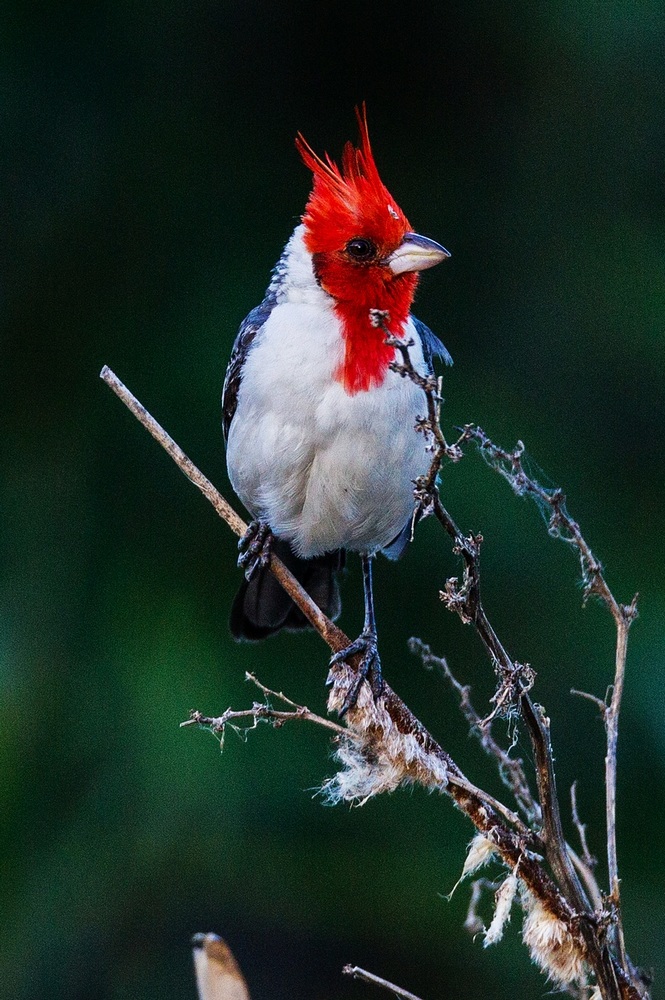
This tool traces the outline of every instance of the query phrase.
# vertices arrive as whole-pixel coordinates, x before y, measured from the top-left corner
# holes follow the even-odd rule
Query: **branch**
[[[581,858],[569,845],[568,849],[571,859],[584,883],[592,903],[598,913],[603,913],[604,903],[594,872],[597,861],[591,854],[588,847],[586,836],[586,826],[579,817],[577,802],[577,784],[576,780],[570,788],[571,800],[571,809],[573,822],[577,830],[582,850]]]
[[[616,961],[601,941],[594,926],[594,915],[574,866],[564,837],[556,788],[548,719],[540,706],[534,705],[528,692],[534,678],[529,667],[512,660],[489,622],[480,597],[480,536],[465,537],[441,502],[437,491],[432,498],[435,515],[453,541],[453,550],[464,559],[464,576],[462,586],[450,579],[441,597],[448,608],[456,612],[464,623],[473,623],[500,679],[499,687],[494,697],[495,704],[506,710],[517,704],[529,734],[534,755],[538,793],[543,819],[543,833],[549,862],[558,884],[575,912],[581,917],[580,930],[588,952],[588,960],[595,972],[604,997],[639,996],[639,992],[628,969],[624,951],[620,950]]]
[[[578,833],[582,850],[582,860],[592,871],[598,861],[591,855],[589,850],[586,835],[586,824],[583,824],[579,816],[577,800],[577,780],[572,785],[570,790],[571,800],[571,809],[573,821]]]
[[[507,714],[511,706],[518,705],[530,737],[536,765],[536,778],[544,826],[543,830],[548,860],[559,884],[566,893],[576,911],[590,915],[591,910],[568,855],[563,834],[555,781],[549,733],[549,723],[539,706],[534,705],[528,693],[529,688],[533,682],[533,674],[528,666],[512,660],[502,644],[488,619],[480,597],[480,536],[465,537],[441,502],[438,492],[433,497],[434,513],[453,541],[453,551],[462,555],[465,564],[463,584],[459,587],[456,580],[449,580],[441,597],[448,608],[455,611],[464,623],[473,623],[500,679],[500,683],[493,700]]]
[[[528,665],[512,661],[488,620],[480,596],[480,550],[482,535],[465,537],[439,499],[436,480],[442,461],[450,450],[438,426],[440,397],[436,380],[422,376],[412,364],[409,353],[410,344],[392,336],[387,328],[385,314],[375,312],[372,319],[386,334],[386,342],[401,352],[402,364],[393,363],[390,368],[422,388],[427,401],[427,418],[419,418],[416,427],[432,437],[434,455],[429,473],[417,481],[415,495],[424,513],[433,512],[452,540],[454,552],[464,560],[463,583],[451,577],[440,595],[447,608],[457,613],[464,624],[473,623],[501,681],[494,697],[495,708],[486,723],[498,713],[506,714],[517,705],[526,724],[534,752],[539,799],[542,810],[547,857],[560,887],[578,914],[585,916],[581,929],[604,998],[619,997],[625,981],[639,995],[625,951],[620,910],[615,827],[616,795],[616,749],[619,711],[624,680],[627,634],[636,613],[636,598],[629,607],[618,604],[604,579],[601,566],[565,508],[565,497],[561,490],[545,490],[525,473],[522,463],[523,446],[520,442],[512,454],[495,446],[481,429],[466,424],[455,446],[455,460],[461,456],[461,445],[468,440],[476,440],[489,463],[507,479],[519,495],[529,494],[538,502],[550,505],[549,532],[572,544],[580,553],[586,600],[594,592],[608,605],[617,625],[617,647],[612,702],[607,711],[606,801],[608,854],[611,893],[610,900],[615,910],[614,935],[618,961],[614,960],[590,924],[593,914],[564,839],[555,781],[548,720],[540,707],[533,704],[528,693],[535,676]]]
[[[382,978],[359,967],[348,964],[343,969],[343,974],[352,976],[354,978],[376,985],[393,992],[394,996],[403,1000],[420,1000],[416,995],[393,984]]]
[[[228,712],[218,719],[195,715],[190,721],[224,726],[236,718],[269,719],[275,726],[294,718],[306,718],[333,730],[339,742],[337,753],[346,768],[323,789],[332,797],[360,800],[404,783],[416,782],[449,795],[496,851],[510,872],[517,872],[527,894],[522,905],[530,907],[527,921],[533,928],[544,919],[559,941],[564,934],[567,949],[593,967],[604,998],[612,1000],[639,998],[640,993],[624,969],[612,959],[597,933],[597,917],[592,913],[570,859],[562,833],[554,782],[548,723],[540,709],[532,704],[528,692],[535,677],[529,666],[511,660],[485,615],[479,593],[479,562],[480,536],[465,538],[443,506],[435,489],[436,471],[445,457],[455,460],[461,456],[460,442],[471,437],[467,427],[456,444],[449,447],[434,425],[438,423],[438,387],[429,382],[423,387],[428,401],[428,418],[420,420],[422,433],[432,433],[435,455],[430,473],[417,483],[416,495],[425,514],[432,510],[453,540],[455,551],[463,556],[465,566],[462,586],[449,579],[441,599],[466,622],[474,622],[500,678],[493,715],[505,714],[518,704],[528,727],[537,763],[537,777],[548,859],[562,892],[546,871],[536,850],[540,842],[513,811],[468,781],[458,766],[386,683],[380,697],[375,700],[368,683],[363,683],[342,728],[260,685],[266,696],[275,695],[294,709],[280,713],[263,703],[243,712]],[[106,366],[100,376],[165,450],[237,535],[244,535],[247,525],[165,431]],[[269,569],[334,653],[350,645],[348,637],[321,612],[283,563],[272,554]],[[357,684],[360,655],[330,668],[328,710],[340,710],[350,689]],[[622,674],[611,699],[619,711]],[[400,374],[411,378],[407,348]]]
[[[208,479],[193,463],[179,446],[111,370],[105,365],[100,372],[100,377],[113,391],[142,425],[165,450],[188,479],[197,487],[235,534],[242,537],[247,530],[247,525]],[[347,647],[351,642],[340,629],[322,613],[298,581],[274,553],[271,558],[270,568],[272,573],[313,626],[327,643],[334,653]]]
[[[410,359],[409,349],[415,344],[412,339],[407,341],[390,333],[386,324],[389,318],[388,314],[384,311],[374,309],[369,312],[374,325],[382,330],[386,337],[385,343],[398,351],[403,359],[401,363],[394,361],[388,367],[403,378],[408,378],[423,390],[427,403],[427,418],[418,418],[415,428],[431,437],[433,456],[427,475],[421,478],[417,487],[417,498],[425,508],[429,498],[435,488],[437,477],[444,459],[457,463],[463,456],[461,445],[466,439],[466,430],[462,431],[457,441],[449,445],[440,426],[441,388],[442,380],[432,375],[423,376],[414,368]]]
[[[577,916],[532,851],[532,836],[517,815],[468,781],[458,766],[386,683],[380,698],[375,702],[368,684],[364,683],[359,692],[357,702],[346,714],[344,730],[350,730],[349,742],[344,751],[358,754],[365,769],[365,776],[375,781],[368,794],[406,782],[416,782],[448,794],[482,834],[496,846],[496,851],[511,871],[520,863],[520,876],[530,894],[567,927],[572,939],[580,939]],[[247,527],[221,495],[145,408],[108,368],[103,367],[101,377],[201,492],[236,534],[243,534]],[[349,638],[324,615],[282,563],[272,554],[269,568],[334,653],[349,645]],[[351,686],[356,683],[360,657],[352,658],[349,662],[335,665],[328,674],[331,685],[328,708],[339,711]],[[359,798],[358,786],[346,785],[339,790],[340,797]],[[264,705],[258,711],[259,716],[266,717]],[[257,709],[250,709],[248,715],[256,717]]]
[[[483,720],[470,701],[470,687],[462,684],[455,678],[446,660],[433,654],[430,647],[417,638],[411,638],[408,645],[412,652],[420,656],[426,669],[436,668],[448,682],[459,697],[461,712],[468,723],[470,731],[479,741],[486,753],[496,759],[500,776],[505,785],[510,789],[520,809],[529,823],[540,823],[542,818],[540,806],[531,793],[521,760],[513,758],[501,747],[492,734],[492,721]]]
[[[620,909],[620,881],[618,871],[616,827],[617,749],[619,716],[624,686],[628,632],[637,615],[637,594],[627,606],[617,601],[605,579],[601,564],[584,538],[576,521],[568,514],[565,495],[561,489],[546,489],[525,471],[523,463],[524,445],[520,441],[511,453],[495,445],[481,428],[466,426],[464,430],[465,438],[476,442],[491,466],[507,480],[517,495],[531,497],[544,512],[549,508],[548,530],[551,535],[561,539],[577,550],[580,559],[585,601],[592,595],[598,596],[612,614],[617,631],[614,678],[611,700],[603,715],[606,731],[607,749],[605,763],[607,853],[610,891],[610,898],[616,914],[614,929],[615,942],[622,966],[627,968],[627,962]]]
[[[247,671],[245,678],[255,684],[267,698],[265,703],[254,703],[250,709],[235,711],[229,708],[220,717],[207,717],[197,710],[190,711],[190,718],[180,724],[181,729],[195,724],[208,728],[223,739],[227,725],[241,719],[252,719],[251,729],[255,729],[260,721],[270,722],[277,728],[287,722],[294,720],[313,722],[332,731],[337,735],[349,736],[349,732],[346,728],[312,712],[305,706],[297,704],[280,692],[274,691],[266,687],[252,674]],[[269,697],[274,697],[291,706],[292,711],[282,711],[273,709],[269,702]]]

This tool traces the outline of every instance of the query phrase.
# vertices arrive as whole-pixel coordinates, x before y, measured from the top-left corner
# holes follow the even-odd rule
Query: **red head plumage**
[[[356,149],[350,141],[344,147],[340,168],[327,153],[324,160],[314,152],[300,133],[295,141],[304,164],[313,172],[313,187],[303,217],[306,230],[306,244],[311,253],[324,253],[342,249],[350,239],[357,235],[372,236],[380,249],[389,252],[397,247],[411,226],[380,178],[371,148],[364,104],[362,109],[356,109],[360,135],[360,145]]]
[[[370,309],[384,309],[389,315],[388,325],[393,335],[402,335],[418,282],[417,273],[394,273],[387,264],[389,258],[401,244],[412,227],[380,178],[370,144],[364,104],[356,113],[360,132],[359,147],[347,143],[342,153],[341,168],[327,153],[324,159],[318,156],[299,133],[295,144],[304,163],[313,172],[313,187],[303,215],[305,245],[312,255],[315,272],[321,287],[333,297],[345,341],[345,356],[336,375],[349,393],[364,391],[383,382],[395,349],[386,347],[384,333],[371,325]],[[364,256],[355,252],[364,247],[369,250]]]

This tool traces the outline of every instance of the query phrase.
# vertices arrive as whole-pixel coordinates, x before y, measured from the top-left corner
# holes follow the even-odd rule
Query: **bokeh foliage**
[[[312,792],[331,771],[326,735],[313,729],[259,730],[246,745],[230,739],[221,758],[212,737],[177,727],[193,705],[212,713],[250,702],[244,670],[319,710],[324,706],[325,649],[315,637],[282,637],[258,647],[233,645],[225,621],[237,578],[234,538],[96,377],[103,362],[115,369],[214,481],[226,487],[218,401],[225,363],[240,319],[261,298],[271,268],[304,205],[309,180],[292,147],[296,130],[335,155],[355,132],[353,105],[366,99],[376,155],[384,178],[416,227],[450,247],[453,259],[423,278],[417,313],[441,335],[457,362],[445,381],[445,426],[476,420],[503,444],[522,436],[535,460],[561,485],[621,600],[641,592],[641,617],[632,632],[620,750],[619,831],[628,942],[634,958],[663,974],[664,656],[663,418],[665,12],[654,0],[381,3],[65,2],[7,3],[2,18],[5,246],[1,495],[3,624],[0,643],[1,980],[13,1000],[193,997],[187,940],[193,931],[214,929],[228,938],[259,998],[363,997],[367,988],[339,980],[343,961],[360,963],[428,997],[540,996],[546,988],[510,932],[506,945],[485,952],[461,932],[467,894],[443,901],[459,872],[471,830],[444,800],[402,792],[358,810],[324,809]],[[581,606],[574,559],[547,535],[542,521],[475,457],[444,473],[446,503],[463,527],[484,532],[485,602],[510,649],[538,670],[537,695],[551,715],[561,789],[576,779],[593,850],[602,857],[602,733],[591,706],[566,694],[572,685],[602,694],[612,674],[612,627],[604,610]],[[444,538],[427,522],[404,561],[376,567],[380,638],[387,677],[476,781],[488,770],[444,687],[405,653],[408,635],[421,635],[485,698],[492,682],[475,638],[440,607],[436,591],[457,568]],[[361,620],[359,572],[351,560],[342,623],[352,634]]]

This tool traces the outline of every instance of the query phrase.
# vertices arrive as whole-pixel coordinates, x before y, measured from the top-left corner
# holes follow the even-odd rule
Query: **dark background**
[[[1,980],[14,1000],[194,997],[188,939],[194,931],[216,930],[235,948],[256,999],[373,997],[373,988],[340,980],[343,962],[363,964],[425,997],[539,997],[549,989],[518,943],[518,916],[501,946],[485,951],[462,932],[469,888],[444,901],[462,867],[470,826],[442,797],[400,791],[359,809],[325,808],[313,792],[333,770],[326,734],[315,728],[260,729],[244,744],[230,733],[223,756],[211,735],[177,727],[193,706],[214,714],[252,702],[244,671],[323,712],[327,651],[317,637],[284,636],[257,647],[233,644],[226,619],[238,578],[234,537],[97,377],[103,363],[110,365],[216,483],[227,490],[218,403],[224,368],[239,321],[261,298],[271,269],[304,206],[310,180],[293,147],[295,132],[335,155],[356,132],[353,107],[366,99],[376,158],[385,181],[417,229],[450,247],[453,259],[424,276],[416,311],[444,340],[457,362],[445,379],[444,429],[474,419],[506,446],[523,437],[534,460],[563,488],[619,599],[641,593],[641,616],[632,631],[621,733],[618,828],[627,938],[632,957],[663,976],[665,809],[663,455],[664,154],[665,16],[657,0],[371,3],[137,2],[2,5],[3,258],[2,308],[2,628],[0,639]],[[607,611],[594,603],[582,610],[576,559],[550,537],[540,516],[472,454],[442,477],[445,501],[464,529],[483,530],[485,603],[505,643],[539,673],[535,695],[551,716],[562,799],[574,778],[603,880],[603,732],[592,704],[569,696],[571,685],[602,695],[613,674],[613,627]],[[473,634],[441,607],[436,591],[459,568],[435,522],[427,522],[403,562],[377,565],[376,591],[385,675],[474,780],[498,788],[489,766],[466,734],[450,692],[405,651],[412,633],[432,643],[485,706],[492,673]],[[350,559],[342,626],[356,635],[362,617],[358,560]]]

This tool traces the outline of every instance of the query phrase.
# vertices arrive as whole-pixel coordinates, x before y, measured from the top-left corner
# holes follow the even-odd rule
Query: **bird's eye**
[[[371,241],[364,238],[355,238],[348,242],[345,249],[348,254],[355,260],[359,262],[366,262],[371,260],[375,257],[377,250],[375,246]]]

